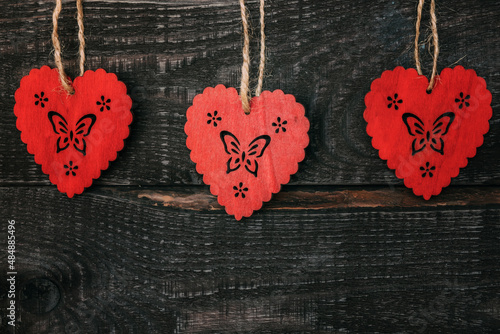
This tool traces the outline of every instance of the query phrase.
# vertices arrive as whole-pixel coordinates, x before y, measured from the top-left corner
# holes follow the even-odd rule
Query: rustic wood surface
[[[427,202],[411,194],[378,157],[365,130],[363,99],[374,79],[395,66],[413,67],[413,45],[416,1],[276,0],[266,2],[267,68],[264,90],[282,89],[303,104],[312,127],[306,157],[289,186],[250,218],[238,222],[226,215],[201,180],[188,156],[183,128],[192,98],[206,87],[219,84],[239,86],[242,40],[238,1],[230,0],[88,0],[84,2],[87,49],[87,69],[104,68],[126,83],[133,101],[134,122],[124,150],[92,188],[71,199],[58,192],[27,152],[14,123],[14,92],[30,69],[53,64],[50,38],[54,1],[0,1],[0,139],[0,244],[6,245],[7,220],[16,220],[18,317],[15,333],[118,333],[283,332],[390,333],[497,333],[500,327],[500,73],[497,66],[500,49],[500,2],[495,0],[469,1],[438,1],[438,25],[441,51],[438,68],[457,65],[475,69],[493,94],[491,128],[476,156],[443,193]],[[68,75],[77,75],[77,31],[74,1],[65,1],[59,25]],[[13,332],[4,314],[7,304],[6,253],[2,245],[0,284],[1,333]],[[258,28],[258,0],[248,1],[253,27]],[[421,53],[426,74],[431,70],[431,60],[424,43]],[[252,42],[254,77],[257,72],[257,29]],[[429,34],[427,13],[424,18],[423,35]]]

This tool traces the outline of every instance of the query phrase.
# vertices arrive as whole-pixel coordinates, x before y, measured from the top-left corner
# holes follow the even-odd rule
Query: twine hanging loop
[[[64,68],[62,61],[62,54],[58,31],[58,21],[62,8],[62,0],[56,0],[56,6],[53,13],[53,24],[52,41],[54,49],[54,60],[59,73],[59,76],[62,87],[66,90],[68,94],[74,94],[74,90],[69,79],[66,74]],[[85,40],[84,35],[83,12],[82,0],[76,0],[77,10],[77,21],[79,29],[78,37],[79,39],[79,57],[80,63],[79,62],[80,76],[84,75],[85,53]]]
[[[250,114],[250,107],[251,93],[249,89],[249,79],[250,57],[250,44],[248,15],[244,0],[239,0],[240,6],[244,39],[242,55],[243,53],[243,61],[241,73],[240,94],[243,109],[246,114]],[[259,96],[262,91],[264,73],[265,63],[265,9],[265,0],[260,0],[260,60],[257,86],[255,92],[255,96]]]
[[[435,12],[435,0],[431,0],[430,9],[431,22],[431,26],[433,45],[434,50],[433,55],[433,67],[427,90],[428,92],[432,91],[434,86],[437,73],[437,61],[439,53],[439,48],[437,28],[437,20]],[[416,64],[416,68],[419,75],[423,75],[419,56],[419,45],[420,27],[422,12],[423,7],[425,0],[419,0],[417,11],[416,31],[415,40],[415,44],[414,55]]]

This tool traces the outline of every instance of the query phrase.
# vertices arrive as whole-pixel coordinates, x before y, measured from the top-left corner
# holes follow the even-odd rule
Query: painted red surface
[[[227,213],[239,220],[244,216],[249,217],[255,210],[259,210],[264,202],[271,200],[272,194],[280,191],[281,185],[289,182],[291,175],[297,172],[299,162],[305,158],[305,149],[309,142],[308,134],[309,122],[305,116],[304,107],[295,101],[294,95],[285,95],[280,89],[273,92],[266,91],[251,100],[251,112],[248,116],[243,111],[241,101],[236,89],[219,85],[214,88],[206,88],[203,93],[195,97],[192,106],[188,109],[185,131],[188,136],[186,145],[191,151],[191,160],[196,163],[196,171],[203,175],[203,181],[210,186],[211,193],[218,196],[218,202],[225,207]]]
[[[403,179],[406,186],[413,189],[414,193],[427,199],[440,193],[442,189],[450,184],[452,178],[459,174],[459,170],[467,165],[468,159],[475,156],[477,148],[483,144],[483,135],[489,131],[488,120],[492,117],[491,93],[487,90],[485,80],[477,76],[474,70],[466,70],[460,66],[453,69],[447,68],[442,71],[431,93],[425,92],[429,82],[426,77],[420,75],[413,69],[396,68],[392,71],[386,71],[372,83],[371,90],[365,97],[366,109],[363,116],[367,122],[367,132],[372,138],[372,144],[379,152],[380,159],[387,160],[388,167],[395,170],[397,177]]]
[[[21,132],[21,140],[27,144],[27,151],[34,155],[35,162],[41,165],[43,172],[49,175],[50,181],[57,186],[59,191],[67,194],[70,198],[83,192],[84,188],[90,186],[94,179],[100,178],[101,170],[107,169],[110,161],[116,160],[117,152],[124,148],[124,140],[129,134],[129,126],[132,121],[131,107],[132,103],[124,84],[117,79],[116,75],[108,73],[101,69],[95,71],[86,71],[82,77],[77,77],[72,84],[75,91],[74,95],[68,95],[60,85],[58,70],[45,66],[40,69],[34,69],[21,80],[20,88],[15,93],[16,103],[14,109],[17,120],[17,127]]]

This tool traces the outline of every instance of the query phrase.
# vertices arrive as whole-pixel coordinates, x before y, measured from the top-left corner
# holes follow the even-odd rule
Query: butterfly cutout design
[[[96,120],[96,116],[92,114],[83,115],[73,128],[70,127],[64,117],[55,111],[51,111],[47,114],[52,125],[54,132],[59,135],[57,142],[57,153],[58,153],[68,148],[71,143],[74,148],[85,156],[86,154],[86,143],[84,137],[88,136]]]
[[[224,145],[225,152],[230,155],[230,157],[226,164],[227,168],[226,173],[228,174],[239,169],[243,165],[248,172],[257,177],[258,169],[258,159],[263,155],[265,150],[270,143],[271,137],[267,135],[261,135],[252,140],[246,149],[243,149],[238,139],[229,131],[221,131],[220,137]]]
[[[412,156],[428,147],[444,156],[444,144],[443,137],[448,131],[450,126],[455,118],[455,114],[452,112],[446,112],[439,116],[432,124],[432,130],[428,130],[421,119],[417,116],[411,113],[406,113],[402,115],[403,121],[407,128],[410,135],[416,137],[412,143]]]

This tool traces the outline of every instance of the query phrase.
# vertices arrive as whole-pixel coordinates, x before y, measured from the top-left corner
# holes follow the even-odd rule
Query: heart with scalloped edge
[[[308,132],[309,122],[305,116],[304,107],[296,101],[293,95],[285,95],[281,90],[265,91],[260,95],[251,99],[251,111],[248,115],[244,113],[241,101],[236,89],[219,85],[214,88],[206,88],[203,93],[196,96],[187,112],[187,121],[185,125],[185,131],[187,135],[187,146],[191,151],[190,158],[196,165],[197,172],[203,175],[204,184],[210,185],[211,194],[218,196],[218,203],[225,207],[227,213],[239,220],[244,216],[249,217],[255,210],[259,210],[264,202],[270,201],[272,194],[280,191],[281,185],[289,182],[290,176],[298,171],[298,163],[305,158],[305,149],[309,142]]]
[[[403,179],[406,187],[411,188],[415,194],[427,200],[434,195],[438,195],[442,189],[450,184],[452,178],[458,176],[459,170],[467,165],[468,159],[475,156],[477,148],[483,144],[483,135],[489,131],[489,120],[492,116],[491,93],[487,90],[485,80],[477,76],[474,70],[466,70],[460,66],[453,68],[445,68],[440,74],[432,91],[427,94],[428,81],[426,77],[418,74],[416,70],[397,67],[392,71],[385,71],[380,78],[373,81],[370,92],[365,97],[366,109],[363,116],[367,122],[367,132],[372,138],[372,144],[379,152],[380,159],[387,160],[388,167],[395,170],[397,177]]]
[[[21,140],[27,144],[27,151],[34,156],[35,162],[41,165],[42,170],[57,187],[59,191],[67,194],[70,198],[83,192],[84,188],[89,187],[95,179],[99,178],[101,171],[107,169],[110,161],[117,159],[117,152],[124,148],[124,140],[129,136],[129,126],[132,121],[131,107],[132,103],[124,83],[118,81],[116,75],[100,69],[93,71],[86,71],[83,76],[76,78],[72,83],[75,92],[71,96],[61,87],[58,70],[44,66],[40,69],[34,69],[21,80],[20,87],[16,92],[14,112],[17,117],[17,127],[21,132]]]

